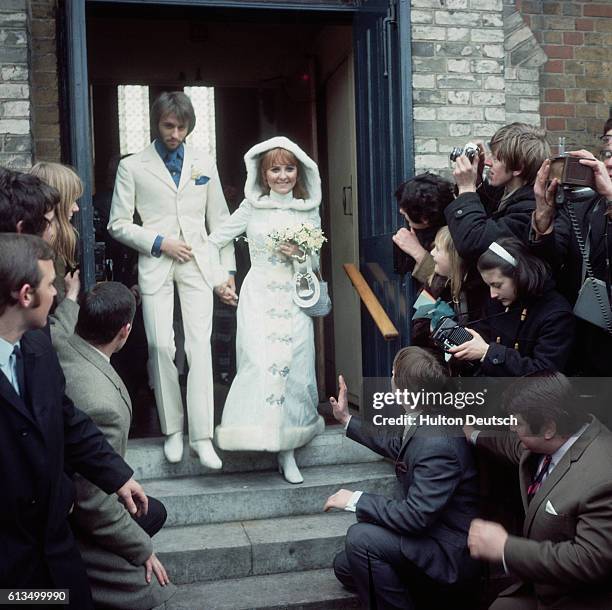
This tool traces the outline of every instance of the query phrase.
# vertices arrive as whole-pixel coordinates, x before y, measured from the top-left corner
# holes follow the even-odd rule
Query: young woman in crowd
[[[56,254],[55,262],[57,299],[58,303],[68,296],[73,300],[77,299],[80,286],[78,279],[78,273],[74,273],[78,265],[77,242],[77,233],[71,222],[74,213],[80,211],[76,200],[83,195],[83,185],[78,175],[68,166],[51,162],[37,162],[29,172],[56,189],[60,195],[60,200],[55,212],[55,234],[51,242]]]
[[[407,227],[400,228],[393,237],[394,244],[404,255],[396,265],[396,272],[403,273],[410,272],[421,284],[425,284],[433,272],[434,263],[430,254],[437,231],[446,223],[444,217],[444,209],[454,199],[453,186],[450,182],[434,174],[426,172],[406,181],[399,186],[395,194],[400,213],[405,219]]]
[[[476,375],[497,376],[522,376],[541,370],[552,370],[563,371],[569,358],[574,336],[574,317],[569,302],[554,289],[547,265],[541,260],[533,255],[521,241],[515,238],[502,238],[491,244],[478,260],[477,267],[491,294],[485,303],[483,319],[475,322],[469,330],[473,339],[450,350],[456,360],[476,363]]]
[[[455,320],[460,324],[466,324],[471,319],[481,318],[483,302],[487,298],[486,287],[477,271],[469,271],[456,250],[448,226],[438,229],[430,255],[434,264],[433,272],[429,277],[423,289],[428,291],[434,298],[443,300],[451,306],[455,314]],[[413,322],[412,344],[427,347],[435,347],[431,340],[430,320],[422,319]]]
[[[278,452],[279,470],[290,483],[301,483],[303,479],[294,458],[294,449],[303,446],[324,429],[324,422],[317,412],[318,398],[315,368],[313,321],[293,300],[293,256],[299,256],[297,246],[286,244],[272,252],[266,242],[270,232],[309,223],[320,228],[321,187],[318,166],[297,145],[284,137],[276,137],[252,147],[245,155],[247,174],[244,201],[225,223],[209,235],[209,242],[217,251],[234,238],[246,231],[251,261],[251,267],[242,285],[237,314],[237,373],[226,399],[220,426],[215,431],[217,445],[222,449]],[[314,269],[319,262],[312,261]]]

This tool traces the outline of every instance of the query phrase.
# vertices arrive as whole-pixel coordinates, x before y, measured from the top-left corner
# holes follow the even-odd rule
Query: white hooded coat
[[[216,444],[223,450],[259,450],[275,452],[303,446],[324,429],[324,422],[317,412],[318,397],[315,372],[315,351],[312,319],[294,304],[292,279],[294,271],[291,261],[266,247],[266,238],[273,231],[295,226],[307,222],[320,228],[321,183],[317,165],[294,143],[284,137],[275,137],[252,147],[245,155],[247,178],[245,186],[245,200],[224,224],[209,235],[209,244],[217,251],[246,230],[251,262],[251,267],[242,285],[237,314],[237,373],[226,399],[221,423],[215,431]],[[298,175],[308,194],[308,200],[294,199],[293,195],[265,194],[260,177],[260,162],[262,154],[274,148],[283,148],[293,153],[299,161]]]

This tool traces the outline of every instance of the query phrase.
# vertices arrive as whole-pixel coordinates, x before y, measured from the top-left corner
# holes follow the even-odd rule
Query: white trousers
[[[184,413],[177,369],[174,360],[176,350],[173,326],[174,288],[176,284],[180,301],[185,339],[185,351],[189,369],[187,381],[187,406],[190,442],[213,438],[214,409],[211,340],[213,300],[212,290],[205,281],[194,260],[187,263],[174,263],[164,283],[155,294],[142,294],[143,316],[149,351],[149,370],[151,375],[162,432],[166,435],[184,431]]]

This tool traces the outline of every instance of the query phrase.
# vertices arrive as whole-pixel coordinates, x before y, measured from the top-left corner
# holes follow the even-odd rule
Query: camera
[[[464,327],[460,326],[452,319],[447,317],[442,319],[441,323],[437,327],[432,336],[434,343],[447,352],[452,348],[467,342],[471,340],[473,337]]]
[[[469,141],[464,147],[453,147],[451,151],[449,156],[451,161],[456,161],[459,156],[464,155],[471,161],[479,154],[479,149],[477,145]]]
[[[580,158],[562,155],[551,159],[549,178],[552,182],[553,178],[557,178],[560,184],[567,187],[584,187],[595,188],[595,182],[593,170],[591,167],[581,164]]]

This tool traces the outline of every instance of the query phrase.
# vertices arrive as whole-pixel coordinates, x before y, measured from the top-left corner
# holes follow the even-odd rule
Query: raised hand
[[[534,187],[534,191],[536,202],[536,209],[534,213],[534,225],[538,233],[544,234],[549,231],[553,221],[555,213],[555,196],[558,185],[558,181],[555,177],[548,185],[551,161],[547,158],[538,171]]]
[[[458,189],[459,195],[468,192],[476,192],[476,187],[478,176],[478,171],[480,160],[479,155],[475,155],[474,159],[471,162],[468,157],[464,155],[457,158],[455,167],[453,173]]]
[[[420,262],[427,253],[427,251],[421,244],[413,228],[411,226],[410,229],[406,228],[400,228],[392,238],[393,242],[404,252],[410,256],[418,262]]]
[[[343,375],[339,375],[339,392],[337,401],[333,396],[329,398],[333,410],[333,414],[336,420],[343,425],[346,425],[351,416],[348,407],[348,389],[344,379]]]

